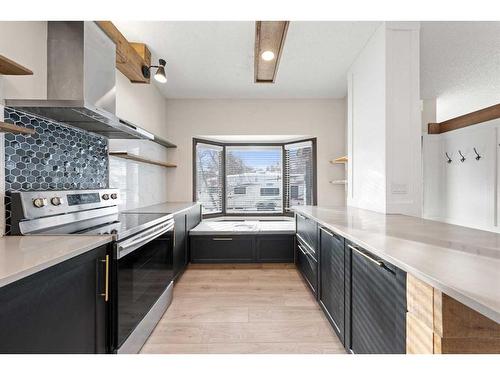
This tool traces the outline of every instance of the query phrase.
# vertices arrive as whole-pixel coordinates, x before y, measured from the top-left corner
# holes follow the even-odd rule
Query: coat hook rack
[[[480,160],[482,156],[478,153],[475,147],[473,149],[476,155],[475,159],[478,161]]]
[[[458,151],[461,157],[460,161],[463,163],[466,159],[463,154],[462,154],[460,150]]]
[[[452,162],[452,160],[446,151],[445,154],[448,160],[447,161],[448,164]]]

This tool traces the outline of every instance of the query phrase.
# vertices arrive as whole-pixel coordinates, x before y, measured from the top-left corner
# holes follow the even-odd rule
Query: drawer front
[[[296,263],[298,268],[303,276],[306,280],[315,296],[317,293],[317,269],[318,265],[316,260],[308,252],[307,247],[297,241]]]
[[[296,212],[296,230],[298,237],[310,247],[313,251],[317,251],[318,233],[318,227],[317,223],[313,220],[306,217]]]
[[[245,236],[191,236],[191,261],[194,262],[204,263],[217,262],[225,263],[234,262],[252,262],[255,258],[254,238]]]
[[[320,281],[319,298],[321,304],[324,310],[326,310],[327,316],[342,342],[344,342],[344,314],[345,302],[344,263],[345,259],[344,254],[344,239],[328,230],[320,227],[320,272],[319,277]]]
[[[287,262],[293,263],[294,257],[294,235],[264,235],[257,237],[257,260],[260,262]]]
[[[406,274],[394,266],[378,258],[372,254],[349,243],[346,250],[350,252],[350,271],[351,283],[350,298],[351,302],[350,309],[350,349],[355,353],[389,354],[406,353]]]

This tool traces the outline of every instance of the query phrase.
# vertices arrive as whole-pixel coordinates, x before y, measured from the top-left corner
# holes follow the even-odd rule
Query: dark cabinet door
[[[182,213],[174,216],[174,243],[173,262],[174,280],[184,271],[186,267],[188,262],[187,251],[187,246],[186,213]]]
[[[294,235],[268,235],[263,235],[257,236],[256,244],[257,256],[257,262],[281,262],[286,263],[288,262],[293,263],[294,257]]]
[[[105,291],[106,263],[106,247],[100,247],[1,288],[0,289],[0,353],[106,353],[108,344],[107,325],[107,303],[102,295]]]
[[[317,296],[317,271],[318,265],[316,260],[308,250],[306,246],[299,241],[297,241],[296,261],[296,265],[306,281],[314,295]]]
[[[249,263],[255,261],[255,242],[253,236],[238,235],[236,236],[191,236],[191,261],[194,263]]]
[[[320,303],[334,329],[343,343],[344,341],[344,311],[345,305],[344,274],[344,263],[345,259],[344,252],[344,239],[328,230],[324,228],[320,228],[320,259],[319,263],[320,267],[319,277],[320,281],[319,296]]]
[[[318,227],[317,223],[313,220],[306,217],[296,212],[296,229],[297,235],[301,241],[305,243],[309,248],[310,251],[311,249],[314,253],[317,249],[318,233]]]
[[[374,353],[378,354],[401,353],[406,353],[406,276],[405,272],[392,265],[361,248],[346,242],[350,260],[350,291],[349,326],[350,336],[348,346],[354,353]]]

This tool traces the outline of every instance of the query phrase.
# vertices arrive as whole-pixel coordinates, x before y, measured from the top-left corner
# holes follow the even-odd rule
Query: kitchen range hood
[[[56,121],[60,122],[114,139],[147,139],[168,147],[176,146],[133,124],[116,116],[116,84],[115,70],[116,48],[114,42],[92,21],[85,22],[75,21],[49,21],[47,39],[47,100],[5,99],[5,106]]]

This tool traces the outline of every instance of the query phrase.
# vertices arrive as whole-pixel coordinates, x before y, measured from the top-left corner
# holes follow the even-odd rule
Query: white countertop
[[[0,238],[0,287],[1,287],[71,258],[96,248],[112,241],[112,236],[101,235],[97,236],[67,235],[69,236],[47,236],[6,236]]]
[[[134,213],[152,213],[167,214],[171,213],[174,214],[182,212],[189,209],[198,204],[197,202],[165,202],[157,204],[128,210],[125,212]]]
[[[224,235],[265,234],[295,234],[295,222],[292,220],[276,221],[266,220],[262,221],[254,220],[234,221],[227,219],[229,220],[204,220],[196,227],[190,230],[190,235]]]
[[[413,275],[500,324],[500,234],[402,215],[386,215],[366,210],[349,207],[338,207],[295,206],[293,210],[308,217],[313,218],[322,225]]]

